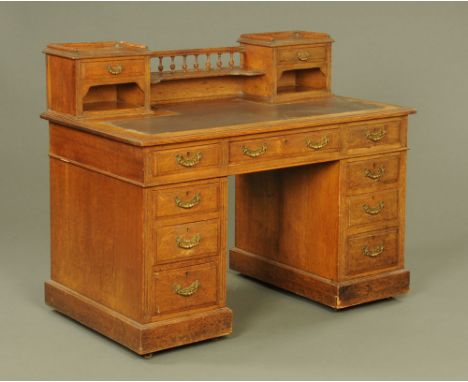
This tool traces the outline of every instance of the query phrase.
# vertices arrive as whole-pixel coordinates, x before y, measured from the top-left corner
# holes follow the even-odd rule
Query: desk
[[[232,313],[226,305],[226,272],[227,176],[236,175],[236,243],[229,256],[229,268],[337,309],[395,296],[409,290],[409,273],[404,267],[405,187],[408,116],[414,109],[333,95],[330,90],[331,40],[328,35],[312,32],[282,32],[240,36],[241,47],[151,52],[144,46],[129,43],[51,44],[45,51],[47,59],[48,110],[41,116],[49,121],[50,146],[51,238],[51,279],[44,284],[47,304],[142,355],[231,333]],[[158,72],[151,73],[150,59],[156,59]],[[196,57],[191,69],[187,56]],[[240,55],[239,67],[235,65],[236,55]],[[201,69],[200,56],[207,57]]]

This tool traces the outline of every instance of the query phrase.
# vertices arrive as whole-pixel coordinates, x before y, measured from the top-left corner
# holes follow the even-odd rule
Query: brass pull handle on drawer
[[[311,56],[310,52],[306,51],[299,51],[297,54],[297,59],[300,61],[307,61],[309,60]]]
[[[177,195],[175,198],[175,203],[177,207],[185,209],[190,209],[199,204],[201,200],[201,195],[200,193],[196,193],[194,197],[191,200],[187,201],[182,201]]]
[[[374,171],[373,171],[369,169],[365,169],[364,173],[366,177],[367,177],[375,181],[378,181],[384,174],[385,170],[384,166],[382,166],[380,167]]]
[[[371,131],[369,130],[366,131],[366,138],[372,141],[373,142],[377,142],[381,140],[385,136],[386,132],[385,128],[381,128],[379,129],[375,129]]]
[[[203,157],[202,153],[198,151],[194,156],[190,156],[190,153],[187,153],[187,157],[182,156],[184,155],[177,154],[176,157],[176,162],[180,165],[186,167],[193,167],[198,164]]]
[[[184,288],[179,284],[174,284],[173,287],[175,293],[181,296],[186,297],[192,296],[193,294],[197,292],[200,285],[200,284],[199,280],[196,280],[188,286]]]
[[[370,215],[376,215],[380,213],[383,210],[384,206],[384,201],[380,201],[376,207],[372,207],[367,204],[365,204],[362,206],[365,213],[369,214]]]
[[[113,65],[109,65],[107,66],[107,70],[110,74],[115,75],[117,75],[123,72],[123,66],[121,65],[111,66]]]
[[[191,249],[199,245],[201,238],[201,234],[197,234],[190,239],[185,239],[179,236],[176,239],[176,243],[179,248],[186,249]]]
[[[309,138],[310,137],[306,137],[306,146],[310,149],[318,150],[328,145],[329,141],[329,140],[328,136],[325,136],[320,139],[320,140],[316,142],[312,142]]]
[[[363,247],[362,252],[363,255],[369,257],[376,257],[383,253],[384,251],[384,245],[382,244],[372,249],[374,250],[370,250],[368,246]]]
[[[258,157],[264,154],[267,150],[267,146],[266,144],[262,144],[260,148],[253,150],[245,146],[241,146],[241,149],[244,155],[254,158]]]

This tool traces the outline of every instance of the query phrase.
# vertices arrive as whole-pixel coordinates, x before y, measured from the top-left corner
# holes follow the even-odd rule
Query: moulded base
[[[409,290],[409,270],[399,270],[362,278],[340,282],[328,280],[313,274],[262,257],[234,247],[230,252],[230,268],[243,274],[329,306],[335,309],[341,309],[360,304],[396,296],[405,293]]]

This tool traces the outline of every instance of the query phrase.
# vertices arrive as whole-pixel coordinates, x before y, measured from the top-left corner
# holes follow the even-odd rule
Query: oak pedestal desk
[[[149,51],[146,46],[124,42],[50,44],[46,49],[48,110],[41,116],[50,122],[51,280],[45,283],[45,301],[55,309],[142,355],[231,333],[232,313],[226,305],[226,256],[227,176],[236,175],[235,246],[230,252],[229,261],[231,269],[337,309],[398,295],[409,290],[409,272],[404,269],[405,179],[408,116],[414,109],[333,95],[331,91],[331,45],[333,41],[326,33],[296,31],[241,35],[238,47],[160,51]]]

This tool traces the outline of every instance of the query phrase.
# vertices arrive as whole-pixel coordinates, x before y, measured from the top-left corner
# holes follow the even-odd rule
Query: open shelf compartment
[[[328,91],[328,83],[326,74],[323,67],[316,67],[304,69],[286,70],[281,73],[277,85],[277,95],[289,94],[293,94],[307,92],[324,92]]]
[[[145,107],[145,93],[136,82],[127,82],[129,83],[109,84],[90,86],[87,92],[82,99],[83,113],[103,112],[126,111],[134,109],[140,109]]]

